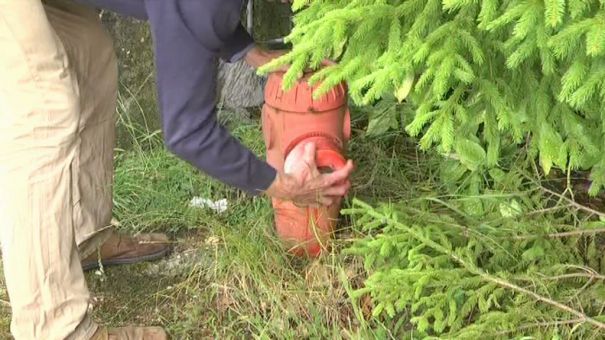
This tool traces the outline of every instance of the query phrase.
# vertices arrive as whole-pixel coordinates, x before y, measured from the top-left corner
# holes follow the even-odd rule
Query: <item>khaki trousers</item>
[[[114,117],[117,88],[117,66],[111,42],[94,10],[65,0],[0,0],[0,237],[6,282],[12,310],[11,332],[16,339],[89,339],[98,327],[89,318],[90,296],[79,260],[88,255],[109,236],[112,204],[111,182],[115,127]]]

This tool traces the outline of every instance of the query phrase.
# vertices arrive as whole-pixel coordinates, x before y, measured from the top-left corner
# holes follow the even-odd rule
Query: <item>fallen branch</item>
[[[602,275],[590,273],[572,273],[568,274],[565,274],[553,276],[549,276],[542,274],[537,274],[544,280],[553,281],[569,279],[580,278],[586,278],[592,280],[605,280],[605,275]],[[526,277],[515,277],[515,280],[526,281],[532,281],[534,278]]]
[[[503,287],[505,287],[530,296],[537,300],[541,301],[559,309],[567,312],[576,316],[583,321],[587,322],[597,327],[597,328],[605,330],[605,323],[599,321],[587,315],[568,306],[546,297],[540,295],[536,293],[521,287],[515,285],[511,283],[494,276],[484,273],[476,273],[486,279]]]
[[[573,319],[569,320],[565,320],[548,322],[544,322],[524,325],[517,327],[519,328],[501,331],[494,334],[499,336],[503,335],[520,330],[523,330],[537,328],[553,326],[557,326],[575,324],[581,323],[585,320],[579,319]]]
[[[571,205],[580,210],[585,210],[583,211],[589,212],[598,216],[601,217],[605,218],[605,213],[595,210],[591,208],[578,203],[575,201],[566,197],[563,195],[544,187],[545,186],[539,185],[542,190],[557,197],[566,201]]]
[[[519,240],[524,240],[543,237],[544,238],[559,238],[575,236],[579,236],[587,234],[605,233],[605,228],[596,228],[594,229],[587,229],[577,230],[565,232],[555,233],[540,235],[531,235],[513,236],[512,239]]]

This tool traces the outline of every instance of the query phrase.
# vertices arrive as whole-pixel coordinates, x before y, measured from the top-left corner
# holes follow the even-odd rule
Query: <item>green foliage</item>
[[[424,149],[435,147],[444,154],[458,158],[471,170],[496,168],[504,146],[526,144],[539,161],[544,172],[548,173],[554,167],[566,170],[592,169],[593,195],[605,184],[605,158],[601,157],[601,150],[605,145],[604,105],[605,99],[605,4],[597,0],[334,0],[296,0],[292,6],[296,12],[295,26],[288,38],[294,47],[290,53],[264,67],[263,72],[281,64],[291,63],[292,67],[286,75],[285,87],[290,87],[306,67],[317,68],[324,58],[335,60],[339,64],[318,70],[311,80],[322,84],[315,95],[319,96],[341,81],[348,82],[351,97],[355,103],[365,105],[393,95],[410,107],[410,118],[405,128],[410,135],[420,137],[420,146]],[[396,127],[392,119],[376,113],[381,122],[389,122],[380,129]]]
[[[336,84],[346,81],[353,103],[369,107],[368,135],[375,136],[397,129],[419,138],[421,150],[435,149],[445,157],[437,167],[440,178],[427,186],[435,195],[410,196],[371,206],[357,200],[346,212],[366,238],[357,242],[348,252],[363,257],[369,277],[353,297],[369,295],[374,303],[373,318],[399,323],[409,321],[420,336],[462,339],[531,337],[538,338],[598,338],[605,331],[603,267],[599,258],[603,247],[595,233],[603,228],[603,223],[570,210],[567,198],[545,199],[543,188],[518,169],[527,169],[536,158],[546,175],[556,168],[564,170],[591,169],[591,193],[596,195],[605,182],[605,160],[600,151],[605,145],[605,58],[605,3],[597,0],[315,0],[294,1],[295,26],[288,38],[294,50],[263,68],[263,72],[281,64],[292,64],[283,86],[290,87],[306,68],[316,69],[324,58],[338,61],[336,65],[320,69],[310,79],[320,85],[315,95],[319,97]]]
[[[467,197],[423,197],[374,207],[356,199],[345,213],[353,218],[354,224],[369,236],[347,249],[349,253],[364,256],[366,269],[370,274],[363,287],[352,294],[357,300],[367,294],[375,301],[373,317],[391,319],[408,318],[420,337],[475,339],[482,337],[504,339],[525,337],[536,338],[598,338],[605,330],[603,314],[605,295],[603,269],[599,260],[602,249],[593,232],[605,226],[603,222],[580,221],[575,229],[571,222],[578,216],[546,213],[545,200],[529,191],[517,193],[490,192],[476,197],[484,207],[480,219],[464,212]],[[496,185],[500,190],[516,179],[509,175]],[[575,230],[574,234],[562,236],[571,230]]]

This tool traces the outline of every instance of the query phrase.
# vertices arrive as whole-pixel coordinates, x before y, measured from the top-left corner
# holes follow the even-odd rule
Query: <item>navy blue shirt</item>
[[[276,170],[245,147],[217,122],[215,100],[218,58],[231,62],[241,59],[254,44],[253,40],[241,25],[240,16],[243,0],[77,0],[83,3],[147,21],[150,25],[153,42],[163,134],[167,148],[180,157],[214,178],[247,192],[252,195],[257,195],[268,188],[276,176]]]

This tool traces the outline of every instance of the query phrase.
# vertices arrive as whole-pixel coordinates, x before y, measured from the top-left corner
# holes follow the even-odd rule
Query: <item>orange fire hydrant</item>
[[[332,171],[344,167],[346,163],[344,152],[350,137],[350,115],[347,104],[346,84],[340,84],[317,100],[313,100],[313,92],[318,86],[311,87],[308,83],[309,73],[300,79],[290,91],[282,91],[283,72],[275,72],[269,76],[265,89],[265,102],[262,112],[262,127],[266,146],[268,163],[279,170],[283,170],[285,161],[292,151],[309,142],[316,143],[316,163],[320,172]],[[328,207],[314,208],[298,207],[290,202],[273,199],[272,204],[274,209],[275,225],[278,236],[291,253],[300,256],[316,257],[329,248],[329,243],[339,218],[341,200]]]

